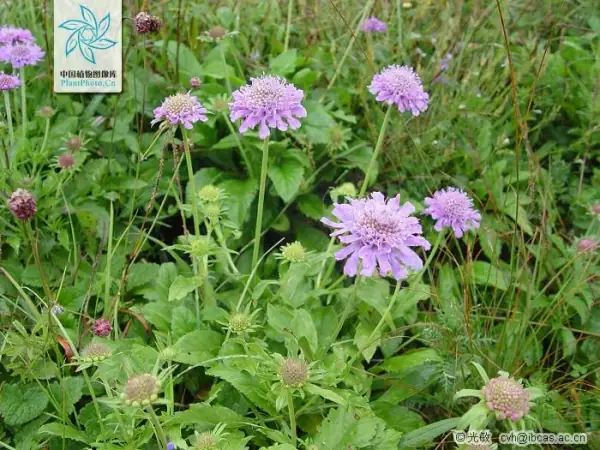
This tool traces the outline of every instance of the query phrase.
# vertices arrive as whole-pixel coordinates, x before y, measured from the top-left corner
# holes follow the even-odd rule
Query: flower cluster
[[[190,130],[197,121],[207,121],[208,119],[206,115],[207,111],[199,101],[197,97],[192,95],[189,93],[180,93],[167,97],[160,106],[154,109],[154,120],[150,123],[167,122],[174,126],[181,125]]]
[[[298,118],[304,118],[307,113],[301,102],[304,96],[304,92],[280,77],[268,75],[259,77],[251,79],[251,84],[244,86],[233,93],[233,102],[229,104],[231,111],[231,121],[243,119],[240,129],[241,134],[259,125],[259,137],[264,140],[270,135],[269,128],[276,128],[285,132],[288,128],[297,129],[301,126]]]
[[[451,227],[457,238],[461,238],[464,232],[473,229],[479,228],[480,224],[481,216],[479,212],[473,208],[473,201],[462,190],[452,187],[434,192],[434,196],[425,198],[424,202],[427,207],[423,213],[429,215],[436,220],[434,229],[439,232],[445,227]]]
[[[507,376],[502,375],[491,379],[482,390],[485,397],[485,403],[488,409],[494,412],[499,420],[509,419],[513,421],[518,421],[528,413],[530,409],[529,407],[530,393],[517,381]]]
[[[0,72],[0,91],[6,91],[14,89],[20,86],[21,82],[19,78],[15,75],[5,74],[4,72]]]
[[[380,20],[373,16],[364,21],[361,26],[361,31],[369,33],[381,33],[386,31],[387,27],[386,23]]]
[[[37,64],[45,55],[44,51],[35,43],[35,38],[29,30],[10,26],[4,26],[0,28],[0,61],[12,65],[13,68],[18,69],[31,65]]]
[[[376,100],[387,103],[391,105],[395,105],[400,112],[410,111],[415,117],[426,110],[428,106],[429,96],[425,91],[418,75],[413,69],[407,66],[391,65],[382,70],[381,72],[375,75],[369,87],[369,91],[376,96]]]

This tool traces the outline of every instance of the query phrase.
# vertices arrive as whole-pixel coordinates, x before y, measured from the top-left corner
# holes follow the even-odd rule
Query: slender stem
[[[46,118],[45,128],[43,141],[39,152],[43,155],[45,149],[47,144],[49,134],[50,124],[50,117]]]
[[[385,133],[393,109],[393,105],[389,105],[388,109],[385,115],[384,120],[382,124],[374,151],[365,175],[365,178],[362,185],[359,193],[359,197],[361,197],[365,194],[369,181],[370,177],[376,161],[379,154],[384,141]]]
[[[12,120],[12,113],[11,109],[9,93],[5,90],[3,93],[7,117],[7,121],[9,133],[10,145],[9,147],[14,144],[14,134]],[[7,164],[8,162],[8,156],[7,158]],[[8,149],[5,150],[8,152]]]
[[[43,289],[47,298],[48,304],[54,304],[54,298],[50,289],[48,282],[42,263],[40,256],[36,238],[33,233],[30,223],[28,221],[24,223],[25,234],[30,242],[31,247],[34,257],[35,263],[37,267],[40,274]]]
[[[239,273],[239,272],[232,259],[220,226],[220,224],[216,224],[214,228],[215,234],[219,243],[219,244],[225,253],[226,258],[228,263],[232,270],[235,274]]]
[[[286,29],[284,44],[284,50],[282,51],[286,52],[288,49],[290,33],[291,23],[291,18],[293,10],[294,0],[288,0],[287,18]]]
[[[229,129],[235,140],[248,171],[250,178],[254,178],[254,175],[251,163],[249,159],[241,141],[236,131],[233,126],[229,117],[224,111],[223,116]]]
[[[315,286],[315,290],[319,288],[321,284],[322,278],[327,261],[327,259],[326,259],[322,262],[320,270],[318,274]],[[326,250],[326,254],[328,254],[332,249],[335,243],[335,241],[336,237],[332,237],[329,242],[328,246]]]
[[[296,423],[296,419],[293,400],[293,393],[291,389],[288,389],[287,392],[288,407],[289,415],[290,427],[292,446],[296,449],[297,436]]]
[[[21,84],[22,82],[21,89],[22,125],[22,140],[23,145],[25,145],[27,134],[27,110],[26,93],[25,70],[26,69],[22,68],[20,70]]]
[[[256,225],[252,262],[252,267],[254,268],[258,262],[261,237],[262,223],[266,182],[268,166],[269,146],[269,138],[266,138],[264,144],[261,168],[258,204]]]
[[[228,67],[226,61],[224,47],[224,42],[226,41],[223,41],[218,44],[223,65],[223,69],[225,77],[227,89],[229,96],[233,95],[232,94],[232,90],[231,85],[229,78],[229,74],[227,69]]]
[[[353,46],[356,39],[360,32],[360,28],[371,8],[374,0],[368,0],[364,8],[361,16],[356,28],[353,33],[350,41],[343,55],[336,68],[334,75],[330,81],[325,92],[329,91],[335,82]],[[321,101],[324,99],[325,95],[324,93],[320,100]]]
[[[167,441],[166,437],[159,420],[152,406],[150,404],[147,408],[149,414],[150,420],[152,423],[158,441],[162,449],[167,449]]]

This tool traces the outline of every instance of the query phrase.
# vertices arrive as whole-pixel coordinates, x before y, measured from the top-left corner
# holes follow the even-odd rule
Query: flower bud
[[[580,253],[591,252],[597,248],[598,244],[598,243],[591,239],[586,238],[580,240],[577,245],[577,249]]]
[[[529,392],[522,387],[522,385],[513,379],[506,376],[499,376],[489,380],[488,384],[482,389],[488,409],[496,413],[496,417],[501,420],[509,419],[513,421],[518,421],[529,412],[529,402],[530,396]]]
[[[96,362],[101,361],[112,355],[112,352],[109,347],[102,343],[98,342],[90,342],[81,352],[81,357],[84,362]]]
[[[78,136],[75,136],[71,138],[65,143],[65,145],[71,152],[75,152],[79,150],[83,147],[83,143],[82,139]]]
[[[296,241],[295,242],[286,244],[286,245],[281,247],[281,253],[284,259],[290,262],[303,262],[306,258],[306,252],[304,248],[300,242]]]
[[[199,77],[194,77],[190,78],[190,86],[194,88],[198,87],[201,85],[201,81]]]
[[[93,326],[93,334],[99,337],[105,337],[109,336],[112,330],[112,326],[110,322],[104,319],[96,319]]]
[[[227,31],[224,27],[216,26],[211,28],[208,32],[208,34],[212,39],[217,40],[221,39],[227,35]]]
[[[23,221],[26,221],[31,218],[36,214],[37,208],[36,202],[30,191],[23,189],[18,189],[12,193],[8,201],[8,206],[12,214],[17,218]]]
[[[129,378],[125,387],[122,397],[126,404],[134,406],[146,405],[156,400],[162,383],[154,376],[149,374],[142,374]]]

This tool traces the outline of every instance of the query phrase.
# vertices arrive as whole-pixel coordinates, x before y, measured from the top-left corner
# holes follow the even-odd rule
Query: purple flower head
[[[598,244],[598,243],[592,239],[586,238],[584,238],[579,241],[577,245],[577,249],[580,253],[591,252],[597,248]]]
[[[512,378],[503,375],[490,379],[486,386],[482,390],[485,397],[485,402],[489,410],[495,412],[497,418],[501,420],[509,419],[513,421],[518,421],[530,411],[529,407],[530,393],[518,382]]]
[[[32,44],[36,41],[30,30],[9,26],[4,26],[0,28],[0,45],[12,45],[20,43]]]
[[[422,213],[430,216],[436,220],[434,229],[439,232],[445,227],[452,227],[457,238],[461,238],[464,232],[473,229],[479,228],[480,224],[481,216],[479,212],[473,208],[473,201],[462,190],[452,187],[440,190],[434,193],[433,197],[426,197],[424,202],[427,207]]]
[[[15,68],[19,69],[29,65],[35,65],[43,58],[45,54],[39,46],[35,44],[16,44],[14,45],[4,46],[0,47],[0,61],[11,64]]]
[[[160,106],[154,109],[154,120],[151,122],[153,126],[156,122],[167,121],[174,126],[181,124],[187,129],[191,129],[194,123],[198,121],[207,121],[206,110],[201,104],[196,96],[193,96],[188,93],[179,93],[175,95],[167,97]]]
[[[422,247],[426,250],[430,250],[430,243],[421,236],[422,230],[418,218],[412,216],[416,208],[409,202],[400,205],[400,195],[387,200],[380,192],[373,192],[371,198],[359,199],[349,199],[350,204],[335,204],[333,214],[342,222],[334,222],[327,218],[321,218],[322,222],[336,230],[330,236],[339,236],[339,241],[347,245],[336,253],[336,260],[347,260],[344,267],[344,273],[349,276],[355,276],[358,272],[358,264],[361,260],[361,275],[372,276],[377,265],[381,276],[387,276],[390,272],[397,281],[406,278],[410,269],[418,270],[423,267],[422,259],[409,247]]]
[[[176,448],[174,443],[172,442],[168,442],[167,445],[167,450],[175,450],[175,448]]]
[[[386,23],[380,20],[373,16],[364,21],[361,27],[361,31],[366,32],[379,32],[379,33],[387,31],[387,27]]]
[[[112,330],[112,326],[110,322],[104,319],[96,319],[93,326],[93,334],[99,337],[105,337],[109,336]]]
[[[0,72],[0,91],[5,91],[17,88],[21,85],[21,81],[17,76],[3,73],[4,72]]]
[[[18,189],[12,193],[8,201],[8,206],[12,214],[19,220],[26,221],[31,218],[36,214],[37,208],[35,199],[29,191],[24,189]]]
[[[269,75],[264,75],[260,77],[251,79],[251,84],[242,87],[233,93],[233,102],[229,104],[231,111],[231,120],[243,119],[239,131],[244,134],[248,129],[253,129],[259,124],[259,138],[265,140],[270,134],[269,128],[276,128],[284,132],[289,128],[297,130],[300,126],[300,121],[296,118],[304,118],[307,113],[301,102],[304,96],[304,92],[280,77]]]
[[[418,116],[422,112],[426,110],[428,106],[429,96],[424,90],[420,79],[417,73],[411,68],[407,66],[391,65],[382,70],[381,72],[375,75],[369,87],[369,91],[376,96],[376,100],[390,104],[395,104],[400,112],[411,111],[414,116]]]

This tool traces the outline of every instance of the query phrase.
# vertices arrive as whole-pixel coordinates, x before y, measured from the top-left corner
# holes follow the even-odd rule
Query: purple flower
[[[457,238],[461,238],[464,232],[473,229],[479,228],[480,224],[481,216],[479,212],[473,208],[473,201],[468,197],[464,191],[453,187],[434,192],[433,197],[426,197],[424,202],[427,207],[422,213],[430,216],[436,220],[434,229],[439,232],[445,227],[452,227]]]
[[[154,109],[154,120],[150,123],[153,125],[158,122],[166,120],[174,127],[181,123],[186,129],[191,129],[194,123],[198,121],[207,121],[206,110],[201,104],[196,96],[193,96],[188,93],[179,93],[175,95],[167,97],[160,106]]]
[[[104,319],[96,319],[93,326],[93,334],[99,337],[105,337],[109,336],[112,330],[112,326],[110,322]]]
[[[422,112],[426,110],[428,106],[429,95],[424,90],[420,79],[417,73],[411,68],[407,66],[391,65],[382,70],[381,72],[375,75],[369,88],[369,91],[376,96],[376,100],[390,104],[395,104],[400,112],[411,111],[414,116],[418,116]]]
[[[336,260],[342,260],[348,258],[344,267],[344,273],[349,276],[356,276],[360,259],[361,263],[361,275],[372,276],[377,265],[381,276],[386,276],[391,272],[396,280],[407,278],[409,269],[420,270],[423,266],[422,259],[409,247],[422,247],[426,250],[430,250],[430,243],[421,236],[422,229],[417,218],[410,215],[416,210],[411,203],[407,202],[400,206],[400,195],[386,200],[382,193],[374,192],[369,199],[349,199],[350,204],[335,204],[332,214],[342,221],[334,222],[327,218],[321,218],[322,222],[336,230],[330,236],[339,236],[339,241],[347,245],[336,253]]]
[[[307,113],[301,102],[304,96],[304,92],[280,77],[268,75],[264,75],[260,77],[251,79],[251,84],[242,87],[233,93],[233,102],[229,104],[231,111],[231,120],[243,119],[239,131],[244,134],[248,129],[253,129],[259,124],[259,137],[264,140],[271,134],[269,128],[276,128],[284,132],[289,128],[297,130],[300,126],[300,121],[296,118],[304,118]]]
[[[19,44],[4,46],[0,47],[0,61],[11,64],[15,68],[19,69],[29,65],[35,65],[43,58],[45,54],[39,46],[35,44],[27,44]]]
[[[24,189],[18,189],[12,193],[8,201],[8,206],[12,214],[19,220],[26,221],[31,218],[36,214],[37,208],[35,199],[29,191]]]
[[[361,31],[366,32],[383,32],[387,31],[387,27],[386,23],[381,21],[373,16],[364,21],[361,27]]]
[[[509,419],[513,421],[517,421],[527,414],[530,410],[529,406],[530,394],[519,382],[507,376],[500,376],[490,379],[482,391],[485,397],[485,402],[488,409],[495,412],[497,418],[501,420]]]
[[[0,72],[0,91],[5,91],[17,88],[21,85],[21,81],[17,76],[3,73],[4,72]]]
[[[586,238],[584,238],[579,241],[577,245],[577,249],[580,253],[591,252],[597,248],[598,244],[598,243],[592,239]]]
[[[30,30],[9,26],[4,26],[0,28],[0,45],[12,45],[20,43],[25,43],[32,44],[36,41]]]
[[[167,445],[167,450],[175,450],[175,448],[176,448],[174,443],[172,442],[168,442]]]

